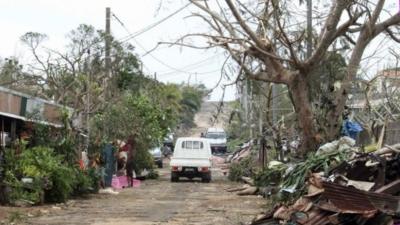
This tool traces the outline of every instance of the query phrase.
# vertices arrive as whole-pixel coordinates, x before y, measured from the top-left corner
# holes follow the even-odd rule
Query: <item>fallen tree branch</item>
[[[239,187],[224,189],[228,192],[234,192],[241,191],[245,190],[251,186],[247,185],[244,185],[241,187]]]
[[[241,178],[243,182],[252,186],[254,186],[254,180],[252,178],[243,176]]]
[[[374,152],[374,155],[382,155],[394,152],[400,153],[400,143],[396,144],[391,146],[385,145],[386,146]]]
[[[257,193],[258,189],[257,187],[248,187],[248,188],[237,193],[237,195],[241,196],[246,195],[255,195]]]

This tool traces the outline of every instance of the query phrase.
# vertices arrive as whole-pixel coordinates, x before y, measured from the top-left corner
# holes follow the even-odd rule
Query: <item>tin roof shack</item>
[[[27,95],[23,93],[8,89],[0,86],[0,143],[2,147],[21,136],[26,130],[26,123],[37,123],[59,128],[63,126],[62,119],[62,110],[66,108],[67,110],[72,111],[71,109],[44,99],[39,98]]]

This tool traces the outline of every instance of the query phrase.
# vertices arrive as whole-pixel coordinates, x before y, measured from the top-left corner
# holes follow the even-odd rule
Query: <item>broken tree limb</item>
[[[389,146],[386,145],[386,146],[374,152],[375,155],[383,155],[389,153],[396,152],[400,152],[400,143],[397,144]]]
[[[254,186],[254,180],[253,179],[248,177],[242,176],[241,178],[243,182],[252,186]]]
[[[386,185],[381,187],[374,192],[379,193],[393,194],[398,193],[400,190],[400,179],[395,181],[394,181]]]
[[[250,187],[250,185],[246,185],[248,184],[241,186],[243,187],[230,188],[226,189],[227,192],[231,192],[242,191]]]
[[[237,195],[243,196],[244,195],[255,195],[257,193],[258,189],[257,187],[248,187],[248,188],[237,193]]]
[[[400,150],[394,148],[388,145],[385,145],[386,148],[388,148],[394,152],[399,153],[400,153]]]
[[[383,141],[385,134],[385,132],[388,121],[387,116],[385,119],[385,122],[382,128],[379,139],[378,138],[377,148],[380,149],[381,149],[383,145]]]

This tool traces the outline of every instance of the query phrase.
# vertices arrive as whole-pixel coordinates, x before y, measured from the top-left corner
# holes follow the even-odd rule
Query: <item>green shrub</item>
[[[20,156],[18,163],[23,176],[34,178],[36,180],[42,180],[45,191],[45,200],[48,202],[62,202],[66,201],[73,191],[76,180],[76,176],[74,172],[74,169],[63,163],[63,156],[55,154],[53,149],[45,147],[35,147],[30,149],[26,149]]]
[[[14,150],[6,150],[6,168],[5,184],[9,187],[8,200],[11,204],[19,200],[24,200],[35,204],[43,201],[50,202],[64,202],[72,195],[80,195],[98,191],[99,176],[93,168],[86,171],[82,171],[76,166],[65,163],[63,155],[56,154],[53,149],[45,147],[36,147],[23,150],[20,155],[16,155]],[[25,177],[33,178],[33,183],[26,184],[20,181]]]
[[[99,174],[97,174],[95,169],[94,168],[90,168],[89,170],[83,171],[79,169],[75,169],[75,176],[76,178],[74,186],[73,195],[77,196],[90,193],[97,193],[99,189],[99,184],[100,178]]]
[[[253,176],[256,169],[256,164],[254,159],[250,156],[249,156],[236,163],[237,162],[231,163],[231,165],[229,167],[229,172],[228,179],[232,181],[240,181],[242,176],[251,177]]]
[[[99,191],[100,185],[101,176],[98,171],[94,168],[91,168],[87,170],[87,174],[86,175],[90,178],[91,184],[91,193],[97,193]]]
[[[135,170],[136,174],[139,174],[145,169],[149,170],[153,168],[154,164],[154,162],[153,158],[149,152],[143,148],[139,148],[135,155],[134,160]]]
[[[260,171],[254,175],[254,180],[256,185],[260,187],[265,187],[270,185],[273,186],[279,186],[282,181],[285,172],[287,168],[287,167],[284,163],[283,165],[277,166],[273,168],[266,168]]]
[[[7,194],[7,199],[8,203],[14,204],[18,201],[26,201],[32,204],[35,204],[41,202],[41,197],[43,193],[42,190],[41,186],[40,186],[37,181],[30,185],[29,190],[27,186],[26,188],[24,185],[11,171],[7,171],[5,175],[5,184],[8,186],[9,190]]]
[[[146,176],[146,179],[157,179],[159,178],[159,174],[158,171],[157,171],[153,169],[152,168]]]
[[[73,191],[75,182],[76,182],[73,169],[61,165],[60,167],[54,169],[50,174],[51,188],[45,192],[45,198],[46,202],[64,202],[69,198]]]

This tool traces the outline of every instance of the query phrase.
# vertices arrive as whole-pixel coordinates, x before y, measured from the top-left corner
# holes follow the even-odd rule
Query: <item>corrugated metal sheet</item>
[[[309,218],[309,220],[303,225],[325,225],[332,224],[329,219],[330,214],[331,215],[329,212],[323,211],[317,210],[319,211],[315,211],[308,214]]]
[[[364,214],[373,213],[378,210],[386,213],[390,215],[393,215],[400,212],[400,197],[385,194],[362,191],[354,188],[342,186],[337,184],[323,181],[323,185],[324,191],[321,196],[323,198],[328,200],[335,207],[343,213],[347,213]]]

